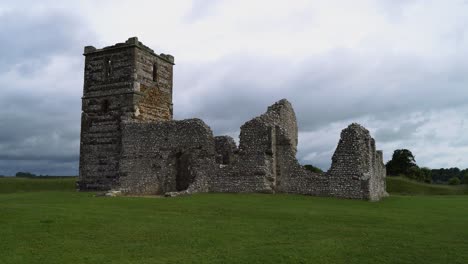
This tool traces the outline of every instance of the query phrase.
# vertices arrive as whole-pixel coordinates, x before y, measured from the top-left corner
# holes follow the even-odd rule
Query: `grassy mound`
[[[49,191],[75,191],[75,185],[76,177],[68,177],[46,178],[24,178],[8,177],[0,178],[0,193],[26,192]]]
[[[430,184],[413,181],[409,179],[401,177],[387,177],[387,191],[391,194],[416,195],[461,195],[468,194],[468,185],[463,185],[456,186],[442,185]]]

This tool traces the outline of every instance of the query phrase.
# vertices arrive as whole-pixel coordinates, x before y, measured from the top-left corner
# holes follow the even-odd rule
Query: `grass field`
[[[378,203],[292,195],[227,194],[201,194],[188,197],[168,198],[96,197],[91,193],[78,193],[74,191],[73,180],[34,180],[0,179],[0,263],[211,263],[468,263],[468,196],[457,195],[445,196],[392,196]]]
[[[406,178],[400,177],[387,177],[387,191],[394,194],[413,195],[468,195],[468,185],[460,185],[456,186],[444,185],[430,184],[417,182]]]

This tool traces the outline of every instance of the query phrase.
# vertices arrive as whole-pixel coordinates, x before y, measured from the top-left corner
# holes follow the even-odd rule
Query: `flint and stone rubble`
[[[81,191],[110,191],[126,194],[175,196],[200,192],[292,193],[309,195],[371,200],[376,201],[387,195],[385,183],[386,172],[381,151],[376,151],[375,142],[368,130],[357,124],[352,124],[343,130],[329,171],[325,173],[313,173],[301,166],[296,158],[298,135],[296,116],[291,103],[283,99],[270,106],[265,113],[245,123],[241,128],[239,147],[230,136],[214,136],[210,128],[201,119],[172,120],[172,87],[174,56],[162,54],[158,55],[135,38],[131,38],[125,42],[101,49],[85,46],[85,78],[84,85],[80,156],[80,172],[77,188]]]

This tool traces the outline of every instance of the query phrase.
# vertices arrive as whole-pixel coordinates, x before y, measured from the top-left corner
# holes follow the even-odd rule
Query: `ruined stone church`
[[[333,157],[331,167],[326,173],[313,173],[303,168],[296,159],[298,139],[298,130],[295,113],[290,102],[284,98],[270,106],[265,113],[245,123],[241,128],[239,146],[230,136],[214,136],[212,130],[201,119],[173,120],[173,77],[174,57],[166,54],[157,54],[134,37],[122,43],[100,49],[88,45],[84,50],[85,61],[82,109],[79,179],[76,187],[81,191],[118,190],[127,194],[172,195],[209,192],[289,193],[357,199],[378,200],[387,195],[385,183],[386,172],[381,151],[376,151],[375,142],[368,130],[357,124],[352,124],[343,130]]]

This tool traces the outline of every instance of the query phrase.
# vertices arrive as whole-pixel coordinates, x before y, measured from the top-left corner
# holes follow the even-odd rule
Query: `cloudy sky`
[[[354,121],[369,128],[387,161],[396,148],[408,148],[413,152],[419,165],[433,168],[446,167],[468,168],[468,28],[468,1],[412,0],[293,0],[236,0],[121,1],[115,0],[49,1],[2,0],[0,4],[0,174],[11,175],[18,171],[30,171],[37,174],[78,175],[79,139],[83,70],[83,46],[101,47],[124,41],[129,37],[135,36],[158,53],[168,53],[175,56],[174,110],[176,119],[199,117],[209,124],[215,133],[238,136],[240,126],[246,121],[264,112],[269,104],[286,97],[295,107],[300,129],[298,157],[302,163],[311,163],[327,170],[341,130]]]

